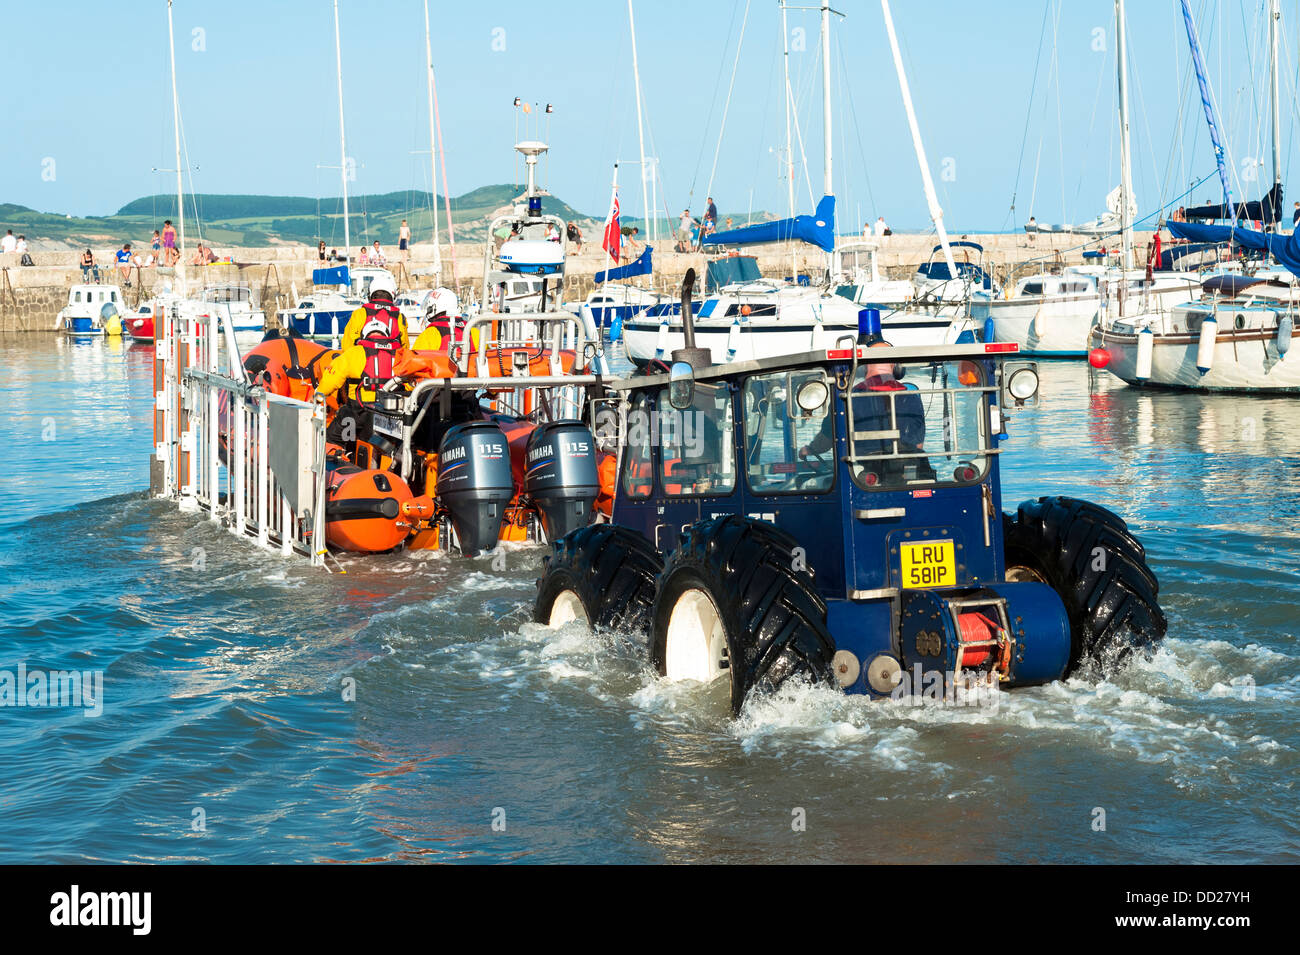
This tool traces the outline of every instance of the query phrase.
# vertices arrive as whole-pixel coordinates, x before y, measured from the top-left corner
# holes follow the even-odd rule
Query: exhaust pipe
[[[707,367],[711,364],[711,353],[709,349],[697,347],[692,312],[692,295],[696,274],[694,268],[689,268],[684,277],[681,293],[681,310],[684,334],[684,347],[673,351],[671,357],[673,362],[684,362],[696,369]]]

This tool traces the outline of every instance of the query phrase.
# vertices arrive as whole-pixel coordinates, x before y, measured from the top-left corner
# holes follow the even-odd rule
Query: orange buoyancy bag
[[[487,366],[487,375],[491,377],[508,377],[514,374],[515,353],[525,354],[528,364],[528,374],[534,376],[545,376],[551,374],[551,352],[550,348],[514,346],[516,347],[489,348],[484,353]],[[571,350],[560,350],[561,374],[568,374],[573,371],[576,363],[576,354]],[[478,351],[471,351],[468,357],[468,374],[472,377],[477,375]]]
[[[617,455],[609,452],[600,452],[598,463],[598,472],[600,483],[600,490],[595,503],[596,510],[611,518],[617,474]]]
[[[442,351],[406,350],[400,354],[395,363],[393,371],[396,376],[409,380],[428,378],[451,378],[458,374],[457,368],[447,353]]]
[[[510,452],[512,475],[517,493],[523,488],[527,446],[536,425],[530,422],[515,422],[509,423],[499,422],[500,428],[506,436]]]
[[[292,336],[282,336],[261,342],[245,355],[243,365],[251,383],[260,385],[273,394],[307,401],[313,395],[323,369],[327,366],[334,353],[324,345]]]

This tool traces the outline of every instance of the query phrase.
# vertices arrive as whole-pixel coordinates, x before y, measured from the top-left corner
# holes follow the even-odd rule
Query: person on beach
[[[707,197],[707,206],[704,218],[706,233],[711,233],[716,230],[717,218],[717,209],[713,197]]]
[[[637,237],[639,234],[639,227],[631,226],[625,226],[620,229],[621,235],[621,247],[628,252],[635,252],[638,246]]]
[[[162,244],[164,252],[163,259],[166,267],[174,267],[181,256],[177,247],[177,233],[170,220],[165,220],[162,232]]]
[[[1293,231],[1298,227],[1300,227],[1300,202],[1296,202],[1294,205],[1293,220]]]
[[[93,282],[98,284],[100,280],[100,274],[91,249],[87,248],[81,257],[80,264],[83,278],[83,282],[90,282],[93,273]]]
[[[359,248],[359,252],[357,258],[357,264],[360,266],[366,266],[370,264],[370,262],[366,247],[363,246]]]
[[[884,216],[879,216],[875,224],[875,235],[878,237],[883,237],[891,234],[890,230],[883,217]]]
[[[12,229],[9,229],[4,237],[0,241],[0,254],[7,254],[16,251],[17,240],[14,235]]]
[[[336,249],[331,248],[327,261],[328,263],[332,263],[340,261],[340,257]]]
[[[386,262],[386,258],[378,241],[374,240],[370,256],[371,263],[378,266],[384,266]]]
[[[323,240],[320,240],[318,244],[317,254],[318,258],[318,265],[323,268],[327,261],[326,246]]]
[[[411,236],[411,232],[407,220],[403,219],[399,231],[399,248],[400,258],[403,263],[407,262],[409,258],[409,251]]]
[[[566,233],[568,242],[575,245],[575,254],[581,254],[582,250],[582,233],[574,221],[569,221],[566,226]]]
[[[154,230],[152,237],[151,244],[152,258],[155,262],[159,260],[161,256],[161,236],[159,230]]]

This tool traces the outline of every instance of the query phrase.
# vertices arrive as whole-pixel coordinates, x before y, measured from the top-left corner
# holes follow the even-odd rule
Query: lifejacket
[[[398,352],[401,348],[401,312],[393,303],[369,302],[363,306],[367,317],[357,342],[366,352],[365,370],[360,385],[368,390],[376,390],[393,377],[393,367]]]

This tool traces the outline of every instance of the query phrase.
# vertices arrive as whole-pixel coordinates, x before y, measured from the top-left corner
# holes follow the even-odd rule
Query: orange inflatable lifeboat
[[[327,542],[335,548],[355,552],[378,552],[390,550],[402,543],[412,528],[404,508],[414,497],[404,480],[393,472],[360,468],[351,464],[342,464],[330,470],[325,509]]]

